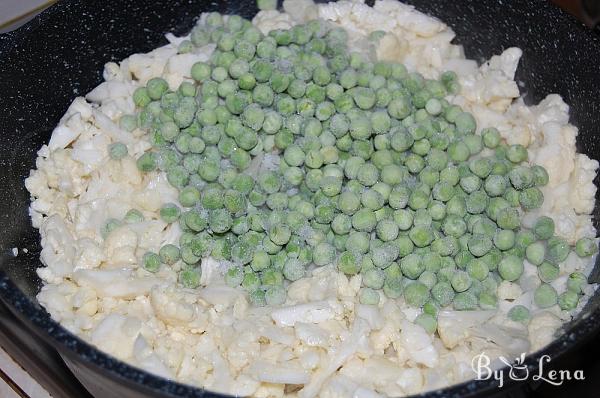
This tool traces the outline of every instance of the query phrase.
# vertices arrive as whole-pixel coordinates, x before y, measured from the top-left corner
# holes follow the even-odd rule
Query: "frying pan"
[[[34,271],[39,265],[40,242],[38,232],[32,228],[28,214],[29,196],[22,182],[34,166],[37,149],[48,140],[52,130],[74,97],[85,94],[101,82],[101,72],[104,62],[120,60],[135,52],[145,52],[166,43],[163,34],[169,31],[182,35],[192,27],[196,17],[204,10],[238,14],[250,18],[257,12],[253,0],[212,2],[203,0],[72,0],[63,0],[20,29],[0,37],[0,187],[0,298],[39,338],[56,349],[79,380],[97,397],[216,397],[220,395],[157,377],[123,363],[103,353],[71,334],[54,321],[34,299],[42,284]],[[537,103],[549,93],[559,93],[571,107],[571,122],[579,127],[578,150],[596,159],[600,159],[600,143],[597,137],[600,124],[600,37],[544,0],[517,1],[465,0],[407,0],[420,10],[438,17],[450,25],[457,34],[457,42],[463,44],[468,57],[482,61],[510,46],[519,46],[524,52],[517,74],[520,88],[527,104]],[[596,294],[574,321],[566,325],[563,333],[546,348],[529,356],[526,361],[531,373],[535,372],[541,355],[548,354],[554,359],[573,350],[600,330],[600,294]],[[464,397],[478,395],[492,396],[499,392],[495,380],[467,382],[423,395],[430,396]],[[597,283],[600,267],[596,266],[590,280]],[[593,214],[597,228],[599,205]],[[20,249],[17,257],[12,254],[12,248]]]

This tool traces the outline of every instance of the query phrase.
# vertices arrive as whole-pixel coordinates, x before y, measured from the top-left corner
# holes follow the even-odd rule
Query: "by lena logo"
[[[520,356],[511,361],[501,355],[498,359],[508,367],[508,378],[515,381],[520,381],[527,380],[531,377],[532,380],[546,382],[555,386],[561,386],[565,381],[572,380],[585,380],[583,370],[577,370],[573,371],[567,370],[550,370],[546,372],[543,366],[551,361],[550,355],[544,355],[539,358],[538,373],[530,375],[528,366],[524,363],[526,354],[522,353]],[[490,366],[491,362],[490,358],[484,352],[473,357],[471,365],[477,380],[486,380],[493,379],[499,382],[498,388],[504,387],[504,381],[505,373],[500,369],[493,370]]]

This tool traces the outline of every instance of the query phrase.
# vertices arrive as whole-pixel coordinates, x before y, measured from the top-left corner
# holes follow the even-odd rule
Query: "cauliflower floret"
[[[261,30],[262,34],[268,34],[271,30],[282,29],[289,29],[295,25],[294,21],[292,19],[289,14],[285,13],[281,13],[276,10],[264,10],[258,12],[255,16],[252,21],[254,26]]]
[[[156,49],[146,54],[134,54],[127,59],[128,72],[135,78],[137,79],[140,85],[144,85],[152,78],[162,75],[169,58],[173,56],[177,53],[177,47],[171,44],[164,46]]]
[[[501,112],[505,112],[513,100],[519,96],[519,90],[517,84],[513,79],[517,64],[522,54],[521,50],[517,48],[509,48],[498,56],[494,56],[486,63],[479,68],[479,72],[475,75],[468,75],[460,78],[462,89],[461,93],[470,103],[484,105],[494,110]]]
[[[42,238],[42,250],[40,254],[41,261],[50,268],[53,274],[59,277],[70,275],[73,270],[73,265],[77,248],[75,241],[71,232],[62,218],[58,214],[47,218],[40,230]]]
[[[540,148],[532,154],[530,162],[543,166],[548,172],[549,176],[549,187],[555,187],[567,181],[575,167],[575,138],[577,134],[577,130],[571,126],[562,126],[554,122],[547,122],[542,127],[540,139]]]
[[[195,320],[201,322],[193,322],[201,326],[206,320],[206,315],[202,313],[202,308],[195,304],[196,298],[194,295],[184,293],[179,290],[173,285],[166,286],[163,285],[152,288],[150,295],[150,301],[157,317],[167,324],[174,325],[186,325],[190,324]]]
[[[560,319],[548,311],[542,311],[533,316],[528,326],[529,336],[532,351],[536,351],[542,348],[551,342],[555,337],[556,331],[561,327],[562,323]]]
[[[105,265],[112,266],[119,266],[135,264],[137,260],[135,253],[138,243],[138,237],[136,233],[127,226],[121,226],[110,233],[107,237],[104,243],[104,250],[106,261]]]
[[[138,336],[141,329],[141,324],[140,320],[134,317],[127,317],[113,313],[107,316],[95,327],[90,336],[90,341],[100,349],[120,359],[126,359],[132,356],[134,349],[134,344]]]
[[[422,327],[404,320],[400,334],[400,340],[403,346],[407,351],[411,359],[417,363],[422,364],[428,367],[435,367],[439,360],[439,354],[432,344],[432,338]]]
[[[191,67],[197,62],[206,62],[209,58],[209,56],[213,51],[216,45],[212,44],[200,49],[196,52],[184,54],[177,54],[168,58],[163,76],[172,90],[176,90],[183,81],[191,79]]]
[[[570,180],[570,187],[569,191],[570,195],[569,200],[574,211],[579,214],[589,214],[593,211],[595,203],[595,196],[597,188],[593,182],[596,175],[599,164],[597,160],[593,160],[583,154],[576,154],[575,161],[574,172]]]
[[[422,37],[431,37],[449,28],[444,23],[437,19],[416,10],[413,6],[392,0],[380,0],[375,2],[373,9],[377,11],[388,20],[395,21],[396,24],[404,29]],[[371,22],[377,23],[380,21],[376,20]],[[372,29],[377,30],[378,28]]]
[[[96,242],[91,239],[87,238],[82,238],[77,241],[77,252],[76,257],[74,261],[74,270],[95,268],[99,266],[105,258],[103,253],[101,249]]]

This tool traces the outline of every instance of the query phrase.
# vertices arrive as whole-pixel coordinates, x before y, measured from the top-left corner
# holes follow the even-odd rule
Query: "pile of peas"
[[[178,245],[167,244],[157,253],[145,253],[141,265],[151,273],[181,261],[180,282],[186,289],[199,287],[201,260],[208,256],[234,264],[225,275],[226,284],[247,290],[254,306],[283,304],[288,282],[304,278],[309,268],[333,264],[346,275],[362,274],[361,304],[378,305],[381,290],[390,298],[402,298],[411,306],[424,309],[416,322],[434,330],[438,308],[447,307],[457,310],[491,309],[497,307],[497,288],[501,281],[517,281],[523,272],[525,259],[538,267],[540,284],[535,293],[535,303],[543,309],[557,304],[566,311],[575,308],[587,279],[580,273],[571,274],[567,290],[559,294],[551,285],[572,248],[563,238],[556,236],[553,220],[540,216],[532,230],[521,227],[522,213],[539,208],[545,199],[540,188],[550,180],[544,167],[529,164],[526,147],[505,144],[496,128],[483,128],[478,135],[475,117],[444,99],[459,90],[456,74],[447,71],[437,80],[429,80],[397,63],[372,61],[348,49],[346,31],[317,20],[285,30],[273,30],[266,36],[242,17],[211,13],[178,48],[185,53],[214,42],[216,49],[208,62],[196,62],[190,72],[195,82],[184,82],[173,92],[162,78],[154,78],[133,93],[138,113],[121,117],[121,127],[130,131],[136,128],[146,130],[153,148],[137,159],[137,167],[143,172],[165,171],[170,184],[179,190],[179,202],[164,204],[159,215],[166,223],[178,223],[183,231]],[[581,239],[573,250],[580,256],[590,256],[598,250],[593,239]],[[280,164],[273,170],[247,171],[251,165],[275,154]],[[143,216],[133,209],[124,220],[108,220],[104,233]],[[108,149],[114,160],[127,156],[127,147],[117,142]],[[510,312],[511,320],[526,321],[530,311],[517,305]],[[371,34],[371,40],[377,41],[382,34]]]

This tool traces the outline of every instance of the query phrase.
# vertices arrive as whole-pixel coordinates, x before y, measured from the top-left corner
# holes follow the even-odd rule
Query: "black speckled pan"
[[[189,31],[200,12],[215,10],[252,17],[256,10],[253,1],[158,0],[154,1],[134,0],[63,0],[20,29],[0,37],[0,187],[0,297],[43,341],[55,347],[78,378],[96,397],[214,397],[219,395],[157,377],[127,365],[97,350],[59,326],[34,300],[41,284],[34,270],[39,266],[39,234],[31,226],[28,215],[29,196],[22,182],[33,167],[37,149],[48,141],[51,131],[74,97],[84,94],[101,82],[102,67],[106,62],[119,60],[135,52],[144,52],[166,43],[163,34],[170,31],[179,34]],[[408,0],[419,9],[440,18],[453,27],[457,34],[456,41],[464,45],[468,57],[483,60],[511,46],[519,46],[525,51],[517,75],[527,103],[536,103],[550,93],[559,93],[571,107],[571,121],[579,127],[578,150],[600,160],[600,37],[543,0],[518,1],[464,0]],[[541,355],[547,353],[554,359],[574,349],[579,344],[597,333],[600,328],[600,297],[596,295],[577,319],[566,327],[566,331],[542,351],[529,356],[526,362],[533,373]],[[494,381],[473,381],[423,395],[430,397],[463,397],[475,395],[496,396],[499,392]],[[19,255],[14,257],[11,250],[19,247]],[[592,280],[597,281],[597,267]]]

